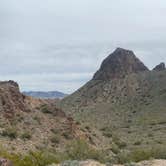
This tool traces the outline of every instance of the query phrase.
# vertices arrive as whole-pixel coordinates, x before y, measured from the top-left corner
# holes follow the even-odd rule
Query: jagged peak
[[[19,87],[18,83],[12,80],[8,80],[10,81],[0,81],[0,85],[10,85],[18,88]]]
[[[102,63],[100,68],[95,74],[93,78],[93,79],[98,80],[109,80],[115,78],[122,78],[126,75],[132,73],[136,73],[144,71],[148,71],[149,70],[135,55],[133,51],[121,48],[117,48],[114,52],[107,57]]]
[[[134,54],[133,51],[122,48],[121,47],[117,47],[113,53],[122,53],[122,55],[127,54]]]
[[[160,64],[156,66],[153,70],[156,71],[161,71],[166,69],[165,63],[163,62],[160,63]]]

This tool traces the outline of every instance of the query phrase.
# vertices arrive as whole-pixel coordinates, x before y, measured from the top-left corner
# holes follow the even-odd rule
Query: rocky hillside
[[[103,133],[105,140],[103,143],[108,145],[105,147],[112,149],[116,155],[128,153],[128,151],[148,149],[155,148],[164,150],[163,149],[166,145],[166,101],[166,74],[165,65],[162,63],[156,67],[151,71],[136,57],[132,51],[118,48],[104,60],[99,70],[97,71],[92,79],[82,87],[74,93],[61,101],[60,106],[62,108],[68,113],[73,115],[73,117],[82,123],[86,123],[87,126],[94,127],[99,131]]]
[[[1,112],[5,112],[6,116],[8,114],[14,114],[16,111],[19,112],[21,111],[26,112],[29,110],[29,106],[24,102],[25,98],[25,96],[20,93],[19,92],[19,87],[17,83],[13,81],[3,81],[5,82],[0,82],[0,110]]]
[[[80,125],[75,123],[73,119],[65,114],[62,110],[56,108],[55,104],[56,100],[47,100],[35,99],[31,97],[26,96],[20,93],[18,84],[13,81],[6,81],[4,82],[0,82],[0,143],[0,148],[2,144],[2,146],[9,151],[13,151],[22,153],[27,152],[31,150],[36,151],[36,150],[47,149],[60,149],[62,150],[66,143],[69,142],[73,139],[83,139],[88,140],[88,134],[80,129]]]

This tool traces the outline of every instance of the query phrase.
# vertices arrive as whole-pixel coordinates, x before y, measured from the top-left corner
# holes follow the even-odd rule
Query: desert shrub
[[[97,160],[103,162],[104,160],[104,154],[98,150],[97,150],[93,148],[89,145],[88,144],[86,141],[82,140],[76,140],[72,141],[68,146],[67,144],[66,150],[67,156],[68,154],[69,159],[74,160],[83,160],[92,159]]]
[[[72,139],[72,137],[70,133],[68,132],[63,132],[62,135],[64,138],[70,140],[68,139]]]
[[[39,123],[37,124],[41,124],[41,120],[40,117],[36,116],[34,116],[33,119]]]
[[[24,132],[21,136],[21,139],[26,140],[30,140],[32,136],[31,133],[30,133],[28,131]]]
[[[154,134],[150,133],[149,132],[148,137],[153,137],[153,135]]]
[[[118,137],[117,136],[113,136],[113,142],[121,149],[125,148],[127,145],[127,144]]]
[[[50,138],[52,139],[50,139],[52,143],[56,144],[60,143],[60,138],[61,140],[60,135],[57,134],[56,136],[55,134]]]
[[[17,137],[17,130],[14,128],[6,128],[2,133],[1,135],[5,137],[8,137],[12,139],[16,139]]]
[[[86,128],[89,132],[90,131],[90,127],[89,126],[85,126],[85,130]]]
[[[55,134],[57,134],[61,132],[61,130],[57,128],[54,128],[50,129],[51,132]]]
[[[108,132],[103,132],[103,136],[108,137],[108,138],[112,137],[112,133]]]
[[[114,154],[118,154],[120,151],[119,147],[115,144],[113,142],[111,145],[111,149],[110,147],[111,150]]]
[[[112,137],[112,132],[110,128],[106,127],[104,128],[102,128],[101,131],[103,132],[103,136],[108,137],[108,138]]]
[[[141,145],[141,141],[137,141],[133,144],[136,145]]]
[[[46,104],[45,104],[41,106],[40,110],[44,113],[48,114],[52,114],[52,110],[51,112]]]

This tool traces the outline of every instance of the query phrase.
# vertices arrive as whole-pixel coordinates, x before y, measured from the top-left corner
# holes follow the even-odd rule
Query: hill
[[[50,91],[46,92],[42,91],[26,91],[22,92],[22,93],[28,96],[31,96],[36,98],[47,99],[61,99],[67,96],[68,95],[61,92],[55,91]]]
[[[32,97],[26,96],[19,91],[19,86],[16,82],[12,81],[4,81],[0,83],[0,148],[2,146],[10,152],[21,153],[27,153],[30,151],[36,151],[44,149],[44,150],[48,149],[52,149],[56,150],[60,149],[62,150],[65,145],[70,142],[74,139],[87,139],[88,141],[88,136],[85,132],[80,129],[80,125],[75,122],[70,116],[68,116],[61,110],[56,107],[56,100],[52,100],[50,99],[46,100],[40,99],[36,99]],[[1,149],[0,154],[1,156]]]
[[[132,51],[118,48],[104,60],[99,70],[95,73],[93,78],[76,92],[63,99],[60,103],[60,107],[68,114],[72,114],[75,119],[91,127],[93,126],[97,130],[103,133],[105,140],[103,143],[108,149],[112,149],[117,156],[122,155],[122,156],[131,152],[139,150],[142,157],[145,156],[143,151],[157,148],[159,153],[166,145],[166,101],[166,74],[165,65],[162,63],[154,68],[151,72],[135,55]]]

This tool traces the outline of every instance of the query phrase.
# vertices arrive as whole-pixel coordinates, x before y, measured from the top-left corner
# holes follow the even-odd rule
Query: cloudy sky
[[[166,23],[165,19],[166,13],[166,0],[76,0],[0,0],[0,80],[6,80],[13,79],[19,83],[21,90],[41,90],[45,91],[52,90],[57,90],[70,93],[78,88],[91,78],[93,74],[99,67],[102,60],[117,47],[122,47],[132,49],[141,60],[150,68],[162,61],[166,62]]]

